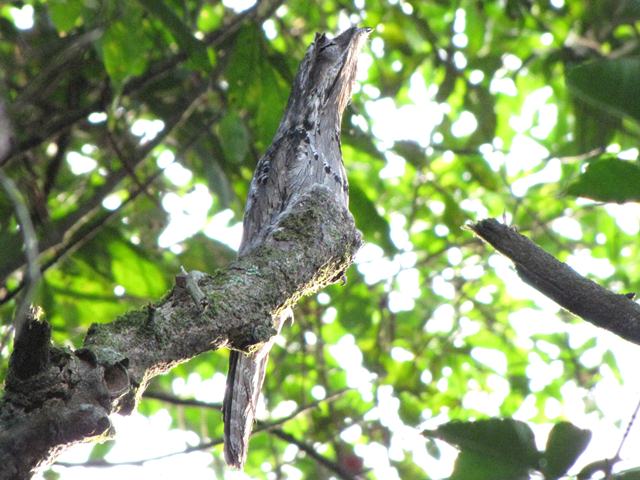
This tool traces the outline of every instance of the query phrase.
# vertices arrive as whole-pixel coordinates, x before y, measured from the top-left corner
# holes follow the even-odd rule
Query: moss
[[[134,332],[145,327],[148,319],[148,311],[144,310],[135,310],[124,313],[113,322],[108,324],[91,324],[84,342],[85,346],[94,345],[110,346],[116,350],[121,350],[123,346],[119,345],[119,342],[122,337],[121,333]]]
[[[113,323],[113,330],[116,332],[121,332],[127,330],[135,329],[145,325],[144,324],[147,322],[148,316],[148,311],[142,310],[134,310],[125,313],[119,316]]]

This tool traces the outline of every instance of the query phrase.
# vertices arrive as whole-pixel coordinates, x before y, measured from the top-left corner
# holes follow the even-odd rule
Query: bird
[[[350,100],[357,70],[358,55],[372,28],[351,27],[332,39],[326,33],[318,33],[308,48],[297,72],[286,108],[271,145],[257,163],[250,186],[243,219],[243,234],[238,253],[239,258],[246,256],[259,247],[289,205],[315,185],[321,184],[329,188],[338,203],[348,209],[348,185],[346,172],[343,164],[340,140],[340,127],[344,110]],[[248,446],[270,351],[275,340],[275,335],[249,354],[231,349],[223,407],[225,461],[231,467],[242,469],[247,459]],[[293,316],[291,310],[287,309],[272,319],[275,331],[279,333],[285,321]]]

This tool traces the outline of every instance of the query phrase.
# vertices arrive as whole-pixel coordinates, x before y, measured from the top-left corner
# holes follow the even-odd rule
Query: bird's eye
[[[335,43],[331,41],[324,45],[319,48],[319,52],[321,52],[330,47],[335,45]]]

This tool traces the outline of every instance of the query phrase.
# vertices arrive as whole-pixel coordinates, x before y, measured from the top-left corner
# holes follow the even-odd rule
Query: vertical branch
[[[25,272],[27,279],[22,297],[15,311],[14,326],[16,336],[19,336],[24,322],[26,312],[35,288],[40,278],[40,272],[38,264],[38,243],[34,227],[24,201],[14,182],[0,168],[0,185],[5,191],[13,206],[18,223],[24,239],[25,251],[27,262]],[[0,111],[0,123],[2,123],[2,116]]]

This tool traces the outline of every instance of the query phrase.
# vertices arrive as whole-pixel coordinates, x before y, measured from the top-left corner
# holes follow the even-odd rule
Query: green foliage
[[[584,266],[583,258],[594,259],[610,273],[593,270],[593,279],[619,293],[640,291],[640,257],[633,207],[603,205],[585,201],[625,203],[639,201],[638,144],[640,112],[636,81],[640,77],[637,40],[639,0],[542,1],[258,2],[258,6],[238,14],[221,2],[28,0],[0,4],[0,100],[12,121],[12,152],[2,168],[18,185],[37,232],[44,276],[33,301],[43,307],[56,342],[78,347],[91,322],[102,323],[163,297],[181,267],[211,272],[230,264],[242,214],[253,168],[275,133],[298,65],[316,31],[336,32],[350,21],[376,27],[360,63],[363,67],[342,126],[342,150],[350,186],[350,206],[366,243],[361,259],[347,274],[348,281],[304,301],[296,308],[296,322],[282,331],[286,341],[273,350],[264,391],[269,420],[325,457],[324,464],[267,429],[254,434],[246,472],[258,478],[271,474],[323,478],[337,475],[331,464],[366,478],[516,479],[569,477],[583,467],[582,480],[610,468],[609,450],[591,459],[582,454],[590,434],[568,423],[572,411],[597,410],[592,393],[603,377],[624,384],[609,342],[563,312],[553,312],[522,288],[503,262],[462,228],[467,221],[501,216],[555,256]],[[4,378],[10,349],[10,323],[24,274],[23,239],[11,202],[0,192],[0,379]],[[153,380],[152,391],[219,402],[227,358],[222,351],[201,356]],[[171,417],[171,428],[190,431],[204,446],[223,435],[219,410],[143,398],[138,411],[149,417],[165,409]],[[539,452],[530,432],[553,423],[544,451]],[[118,444],[96,445],[90,459],[110,458]],[[15,14],[33,8],[33,26],[23,30]],[[221,447],[215,443],[213,469],[222,478]],[[638,470],[613,473],[611,478],[638,479]],[[566,406],[566,388],[585,401]],[[442,441],[457,445],[461,452],[453,460]],[[432,437],[422,438],[417,427],[430,429]],[[203,396],[201,382],[216,384]],[[624,412],[608,423],[625,423]],[[284,412],[302,410],[290,420]]]
[[[552,479],[556,479],[566,474],[569,469],[586,448],[591,438],[591,431],[580,429],[568,422],[560,422],[555,425],[551,431],[548,438],[543,461],[543,469],[545,473],[545,478]]]
[[[138,27],[143,20],[142,13],[139,9],[131,8],[127,14],[113,21],[105,31],[100,42],[100,50],[105,68],[114,86],[120,87],[127,78],[142,74],[147,67],[149,59],[147,52],[152,45],[144,29]]]
[[[206,72],[209,70],[210,65],[206,45],[194,37],[190,27],[183,22],[174,10],[164,3],[151,0],[139,0],[140,3],[152,14],[159,19],[170,32],[181,50],[189,56],[192,63],[198,68]]]
[[[568,86],[577,95],[605,110],[620,114],[625,114],[640,122],[640,99],[633,93],[640,75],[640,58],[621,58],[621,59],[596,61],[578,66],[569,71],[567,75]]]
[[[50,2],[49,3],[49,11],[50,17],[57,30],[61,32],[66,32],[72,29],[81,18],[83,10],[83,0],[55,0]]]
[[[573,195],[585,197],[600,201],[621,203],[640,200],[640,166],[634,163],[613,158],[601,158],[590,163],[587,167],[585,173],[579,176],[576,182],[571,185],[568,192]]]
[[[441,439],[458,447],[461,452],[458,457],[451,479],[460,480],[505,479],[528,479],[528,471],[537,465],[539,454],[536,448],[533,433],[525,423],[507,419],[491,419],[491,420],[472,422],[452,422],[441,426],[433,432],[424,432],[425,435]]]
[[[580,429],[568,422],[560,422],[555,424],[549,435],[545,451],[538,452],[532,431],[526,423],[510,419],[489,419],[470,422],[452,422],[442,425],[435,430],[422,432],[426,436],[443,440],[456,446],[460,451],[450,480],[526,480],[530,478],[530,472],[536,470],[543,473],[545,480],[555,480],[566,475],[569,469],[585,450],[591,438],[591,431]]]

